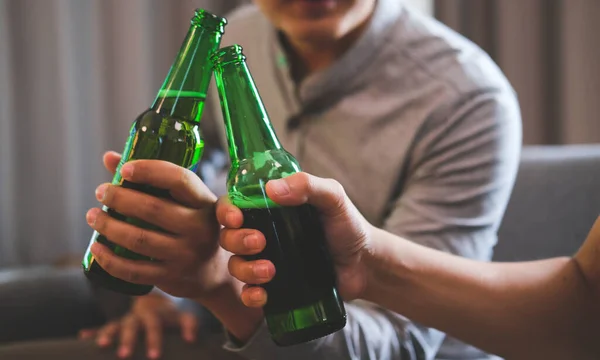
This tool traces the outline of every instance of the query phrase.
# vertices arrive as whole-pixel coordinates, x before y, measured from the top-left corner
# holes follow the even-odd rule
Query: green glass
[[[210,57],[219,47],[226,20],[198,8],[192,18],[190,28],[170,70],[150,109],[139,115],[132,125],[122,156],[112,183],[163,198],[170,198],[168,191],[144,185],[123,181],[120,175],[120,169],[124,163],[136,159],[156,159],[168,161],[195,171],[203,151],[203,142],[198,128],[212,72]],[[90,250],[91,245],[96,241],[107,246],[116,254],[127,259],[151,261],[148,257],[140,255],[113,243],[104,236],[95,231],[82,261],[84,272],[89,279],[108,289],[128,295],[144,295],[152,290],[153,284],[135,284],[111,276],[96,262]],[[124,216],[104,206],[103,210],[116,219],[147,229],[160,232],[164,230],[140,220]]]
[[[248,259],[270,259],[276,267],[276,275],[272,281],[263,285],[268,294],[268,301],[264,309],[268,327],[274,341],[282,347],[302,343],[325,336],[343,328],[346,323],[346,314],[343,302],[336,289],[336,278],[321,222],[316,209],[309,205],[283,207],[276,204],[266,196],[265,185],[269,180],[282,178],[301,171],[297,160],[282,147],[271,125],[269,118],[248,68],[240,45],[234,45],[220,50],[212,58],[227,134],[231,166],[227,181],[228,195],[232,203],[241,209],[244,215],[243,227],[260,230],[266,236],[267,244],[263,252]]]

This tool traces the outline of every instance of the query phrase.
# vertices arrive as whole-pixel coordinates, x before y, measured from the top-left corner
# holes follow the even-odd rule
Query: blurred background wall
[[[92,232],[83,219],[88,208],[97,205],[92,192],[100,182],[111,180],[101,164],[102,153],[108,149],[121,151],[131,122],[152,100],[171,63],[184,35],[194,8],[201,7],[222,15],[245,0],[0,0],[0,268],[55,263],[69,254],[81,255]],[[523,110],[525,144],[551,144],[600,142],[600,72],[600,48],[597,38],[600,33],[600,0],[411,0],[414,4],[470,38],[488,51],[504,70],[518,92]]]
[[[435,16],[485,49],[500,66],[515,88],[520,98],[523,117],[524,140],[526,144],[562,144],[600,142],[600,1],[596,0],[435,0]]]

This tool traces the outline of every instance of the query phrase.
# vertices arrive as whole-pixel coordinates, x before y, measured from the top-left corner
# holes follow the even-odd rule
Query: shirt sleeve
[[[521,121],[518,103],[512,91],[487,89],[464,96],[453,104],[438,110],[424,125],[415,141],[404,178],[398,182],[403,185],[398,191],[399,195],[392,202],[383,225],[383,229],[429,247],[474,259],[489,260],[496,241],[496,232],[506,207],[516,176],[521,145]],[[242,348],[229,341],[224,347],[248,359],[350,359],[434,359],[446,335],[436,330],[422,327],[397,314],[366,301],[347,302],[348,324],[343,330],[324,338],[290,348],[278,348],[270,339],[265,324]]]

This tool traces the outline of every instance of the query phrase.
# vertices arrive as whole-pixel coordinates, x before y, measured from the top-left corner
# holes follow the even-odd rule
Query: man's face
[[[376,0],[253,0],[269,20],[289,38],[296,41],[309,42],[329,42],[342,38],[366,20],[372,12]]]

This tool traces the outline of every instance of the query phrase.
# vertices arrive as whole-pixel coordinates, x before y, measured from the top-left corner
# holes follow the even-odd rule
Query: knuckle
[[[148,231],[142,228],[138,228],[133,234],[130,242],[132,247],[131,251],[132,250],[136,252],[140,252],[140,251],[144,250],[147,245],[148,239]]]
[[[103,234],[106,232],[107,226],[107,219],[106,215],[107,215],[104,211],[100,211],[97,216],[95,221],[93,225],[93,228],[100,233]]]
[[[183,186],[184,185],[188,184],[190,181],[190,173],[192,173],[191,170],[189,170],[183,167],[178,167],[179,176],[178,177],[179,184]]]
[[[312,179],[311,181],[311,176],[304,172],[300,172],[295,175],[294,183],[290,185],[294,192],[297,192],[297,195],[306,200],[306,198],[311,192],[313,188]]]
[[[334,179],[330,179],[332,178],[326,180],[329,182],[332,189],[335,193],[336,194],[342,196],[345,194],[345,191],[341,183]]]
[[[147,180],[148,172],[149,172],[147,168],[146,167],[146,161],[142,160],[136,160],[130,159],[127,161],[131,167],[132,170],[131,177],[132,180],[135,180],[135,182],[143,182]]]
[[[161,200],[160,201],[158,198],[147,196],[143,203],[146,214],[152,218],[157,218],[161,215],[164,210],[164,205]]]
[[[331,178],[326,178],[328,179],[324,179],[327,190],[330,192],[330,198],[332,201],[335,208],[342,210],[346,208],[346,196],[345,190],[340,182],[336,180]]]
[[[140,276],[138,272],[134,270],[128,270],[126,274],[126,278],[125,280],[132,283],[137,283],[139,282]]]
[[[133,313],[126,315],[122,320],[122,325],[130,328],[136,326],[138,322],[137,316],[134,314]]]
[[[108,273],[112,275],[113,275],[114,269],[114,265],[113,261],[102,254],[98,254],[99,256],[98,260],[104,270]]]
[[[188,234],[194,235],[195,234],[202,234],[205,228],[206,224],[206,217],[203,211],[197,209],[181,208],[177,211],[180,211],[182,215],[180,216],[184,225],[184,231]]]
[[[305,172],[301,172],[296,176],[298,176],[298,180],[300,184],[301,187],[305,190],[310,190],[311,186],[312,188],[312,184],[311,177]]]
[[[102,202],[104,205],[111,206],[115,204],[120,199],[119,194],[119,188],[111,184],[107,186],[103,197]]]

